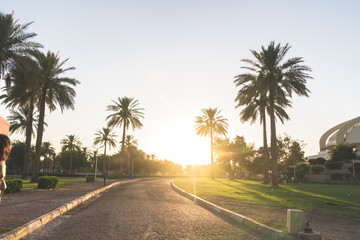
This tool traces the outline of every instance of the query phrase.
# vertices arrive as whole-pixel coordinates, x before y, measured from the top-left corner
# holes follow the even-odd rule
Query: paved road
[[[143,179],[138,181],[117,186],[98,197],[85,204],[81,205],[66,215],[60,217],[40,230],[27,237],[26,240],[43,239],[207,239],[258,239],[255,235],[247,230],[236,227],[234,222],[230,220],[224,220],[176,193],[170,187],[170,179]]]

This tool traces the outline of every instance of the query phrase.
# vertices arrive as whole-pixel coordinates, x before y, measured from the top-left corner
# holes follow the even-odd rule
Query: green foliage
[[[71,152],[67,151],[63,151],[56,157],[56,161],[60,163],[60,166],[64,169],[70,169],[70,158],[72,153],[72,170],[75,170],[83,168],[88,168],[90,165],[87,158],[86,153],[82,151],[75,151]]]
[[[7,188],[5,189],[5,193],[7,194],[11,193],[15,193],[20,192],[23,185],[23,180],[19,179],[12,179],[10,180],[5,180],[6,182]]]
[[[12,149],[9,156],[7,162],[6,160],[7,167],[7,171],[14,174],[19,173],[22,171],[24,163],[25,147],[25,142],[17,141],[13,141],[12,144]]]
[[[331,179],[332,180],[344,180],[344,173],[334,173],[333,174],[332,173],[330,177]]]
[[[284,136],[278,136],[277,141],[277,148],[278,158],[279,162],[281,162],[286,166],[292,166],[295,164],[293,163],[298,164],[305,161],[303,149],[305,145],[303,141],[299,140],[295,140],[293,139],[289,136],[285,134]]]
[[[87,175],[86,178],[86,182],[93,182],[94,180],[94,175]]]
[[[54,176],[43,176],[45,177],[40,177],[38,181],[38,188],[41,189],[54,189],[56,186],[59,180],[59,178]]]
[[[309,160],[308,162],[312,165],[325,165],[326,161],[327,160],[321,157],[318,158],[314,159],[309,159]]]
[[[341,161],[348,162],[356,158],[355,149],[353,145],[345,143],[341,143],[337,145],[330,151],[330,160],[337,161]]]
[[[311,170],[314,174],[318,174],[322,172],[323,172],[324,168],[325,167],[319,166],[313,166],[312,165]]]
[[[331,160],[330,160],[326,162],[325,167],[331,170],[336,169],[342,169],[342,167],[344,163],[339,161]]]

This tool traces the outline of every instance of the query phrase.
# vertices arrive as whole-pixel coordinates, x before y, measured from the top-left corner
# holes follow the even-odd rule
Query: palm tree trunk
[[[105,140],[104,147],[104,153],[103,166],[103,170],[105,173],[106,167],[106,162],[105,164],[106,158],[106,142]]]
[[[122,176],[123,172],[123,165],[125,160],[124,153],[125,142],[126,126],[126,119],[125,119],[123,127],[122,145],[121,148],[121,157],[120,162],[121,160],[120,165],[121,163],[120,168],[120,173]]]
[[[33,162],[33,166],[31,182],[33,182],[33,183],[38,181],[39,168],[40,160],[41,148],[43,133],[44,126],[45,110],[45,108],[46,88],[44,88],[42,92],[42,94],[40,102],[39,120],[37,132],[36,146],[35,157]]]
[[[71,149],[70,152],[70,160],[69,173],[72,174],[72,163],[73,153],[73,149]]]
[[[23,168],[22,177],[24,179],[26,179],[28,175],[28,171],[30,159],[31,144],[32,136],[33,115],[34,107],[34,100],[33,96],[30,100],[29,105],[29,116],[26,118],[28,119],[26,129],[26,140],[25,147],[24,164]]]
[[[270,117],[271,137],[271,150],[272,170],[272,186],[275,187],[278,185],[278,172],[277,153],[277,148],[276,139],[277,141],[276,134],[276,127],[274,109],[274,99],[273,92],[274,91],[270,90],[269,99],[270,97],[269,111]]]
[[[264,179],[264,183],[267,184],[269,183],[269,173],[268,169],[269,169],[268,165],[269,159],[269,153],[267,143],[267,139],[266,122],[266,113],[264,108],[262,115],[263,117],[262,123],[263,122],[263,159],[263,169]]]
[[[214,179],[214,168],[213,164],[214,166],[213,155],[213,139],[212,128],[210,128],[210,132],[211,146],[211,179]]]

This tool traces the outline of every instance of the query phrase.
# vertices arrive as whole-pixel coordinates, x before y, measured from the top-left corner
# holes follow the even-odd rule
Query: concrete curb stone
[[[120,184],[131,182],[137,180],[127,180],[123,181],[115,182],[111,184],[86,194],[85,195],[74,200],[59,207],[54,210],[39,217],[21,226],[10,231],[0,235],[0,240],[17,240],[22,238],[29,234],[42,227],[53,220],[57,217],[76,207],[82,203],[99,194],[103,192],[108,189]]]
[[[224,216],[231,218],[235,220],[241,224],[247,226],[247,227],[260,233],[261,234],[265,235],[271,239],[283,239],[286,237],[284,232],[259,223],[254,220],[231,211],[223,208],[205,200],[192,194],[186,192],[178,187],[171,180],[171,185],[172,189],[181,195],[208,209],[216,212]]]

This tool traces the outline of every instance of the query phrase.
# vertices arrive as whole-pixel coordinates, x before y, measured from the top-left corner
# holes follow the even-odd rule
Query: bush
[[[344,174],[342,173],[333,173],[335,174],[331,174],[331,180],[343,180],[344,178]]]
[[[92,175],[87,175],[86,178],[86,182],[93,182],[94,180],[94,176]]]
[[[326,162],[325,167],[329,169],[341,169],[344,163],[342,162],[331,160],[330,160]]]
[[[314,174],[318,174],[322,172],[324,169],[322,166],[312,166],[311,169]]]
[[[23,185],[23,180],[19,179],[12,179],[10,180],[4,180],[6,181],[7,189],[6,187],[5,192],[6,194],[20,192]]]
[[[320,157],[316,159],[309,159],[309,160],[308,162],[312,165],[324,165],[326,163],[326,159],[325,159],[321,157]]]
[[[107,178],[110,179],[120,179],[120,178],[119,174],[110,174],[110,176],[109,174]]]
[[[38,188],[41,189],[54,189],[56,186],[58,182],[58,177],[52,176],[43,176],[45,177],[41,177],[38,182]]]

